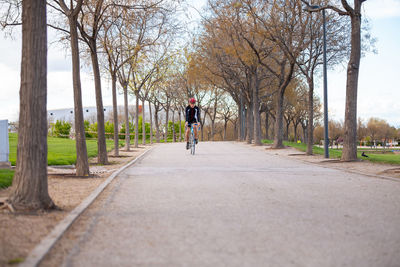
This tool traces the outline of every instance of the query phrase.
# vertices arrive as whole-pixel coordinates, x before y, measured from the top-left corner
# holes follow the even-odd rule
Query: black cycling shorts
[[[198,122],[194,120],[195,121],[192,121],[188,122],[188,128],[191,128],[191,125],[194,124],[198,123]]]

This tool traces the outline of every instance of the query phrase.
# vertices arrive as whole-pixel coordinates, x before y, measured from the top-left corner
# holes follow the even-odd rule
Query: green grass
[[[359,159],[367,160],[372,162],[381,163],[385,163],[389,164],[400,165],[400,154],[395,154],[390,150],[386,150],[383,154],[381,150],[376,150],[376,151],[368,149],[359,149],[357,154]],[[303,143],[299,143],[284,141],[284,145],[287,146],[293,147],[301,151],[306,152],[307,148],[307,145]],[[341,158],[342,154],[342,149],[330,148],[329,151],[330,158]],[[324,155],[324,149],[320,147],[313,146],[313,153],[316,154]],[[262,140],[262,142],[267,144],[271,144],[274,142],[271,140]],[[367,151],[368,158],[362,157],[361,154],[363,151]]]
[[[48,137],[48,165],[70,165],[76,163],[76,151],[75,140],[63,138]],[[10,162],[14,167],[16,163],[17,141],[17,134],[13,133],[9,134],[10,152]],[[97,157],[97,140],[91,139],[86,141],[87,147],[88,157]],[[114,144],[113,140],[107,139],[106,142],[107,146],[107,150],[110,151],[113,149]],[[120,141],[120,146],[123,146],[124,142]]]
[[[14,258],[16,259],[12,259],[8,261],[8,264],[13,265],[15,265],[23,262],[26,260],[23,258]]]
[[[14,171],[12,170],[4,169],[0,169],[0,189],[3,188],[9,187],[12,183],[12,179],[14,175]]]

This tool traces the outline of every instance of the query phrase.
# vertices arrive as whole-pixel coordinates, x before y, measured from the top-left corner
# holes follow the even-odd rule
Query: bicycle
[[[194,155],[195,155],[195,146],[196,144],[195,139],[194,126],[197,126],[197,123],[193,123],[192,125],[191,123],[191,132],[189,142],[189,146],[191,150],[191,154]]]

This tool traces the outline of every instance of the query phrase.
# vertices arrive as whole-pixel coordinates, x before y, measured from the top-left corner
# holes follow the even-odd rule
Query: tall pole
[[[329,158],[329,144],[328,125],[328,106],[327,85],[327,69],[326,48],[326,24],[325,9],[322,10],[323,20],[323,66],[324,86],[324,152],[325,158]]]
[[[243,112],[244,108],[243,105],[243,94],[241,91],[240,102],[240,112],[239,110],[240,118],[240,141],[243,141],[244,129],[243,125],[244,119]]]

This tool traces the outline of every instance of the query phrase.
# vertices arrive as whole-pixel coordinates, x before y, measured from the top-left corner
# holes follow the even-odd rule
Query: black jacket
[[[195,105],[193,109],[189,106],[187,106],[185,110],[186,122],[191,123],[200,123],[200,109],[196,106]]]

